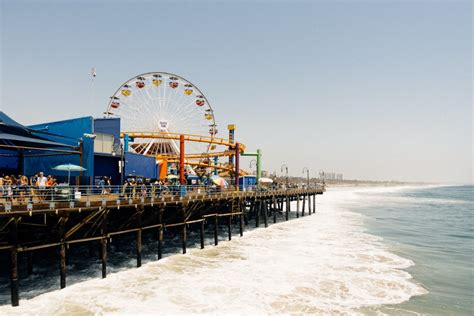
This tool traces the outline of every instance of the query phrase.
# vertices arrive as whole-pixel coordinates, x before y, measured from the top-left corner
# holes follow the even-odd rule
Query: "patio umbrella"
[[[261,183],[266,183],[264,184],[269,183],[267,184],[273,183],[273,180],[272,179],[263,177],[264,178],[260,178],[259,181]]]
[[[225,187],[224,188],[228,186],[228,184],[225,180],[224,178],[214,175],[210,177],[211,182],[221,187]]]
[[[68,163],[70,164],[64,164],[53,167],[52,169],[60,171],[68,171],[68,185],[70,182],[70,175],[71,171],[83,171],[88,170],[80,166],[72,164]]]

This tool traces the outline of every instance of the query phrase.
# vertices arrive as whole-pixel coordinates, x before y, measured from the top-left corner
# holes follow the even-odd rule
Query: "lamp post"
[[[120,158],[118,166],[119,167],[120,179],[120,184],[123,185],[124,183],[124,149],[122,144],[120,142],[119,148]],[[116,157],[116,151],[115,148],[112,152],[112,156]]]
[[[252,164],[253,162],[256,168],[256,173],[255,171],[256,177],[256,181],[255,185],[258,189],[259,187],[259,168],[257,160],[253,159],[250,161],[249,168],[250,169],[252,168]]]
[[[302,171],[303,175],[304,174],[306,170],[307,178],[307,187],[309,188],[310,183],[309,176],[309,169],[306,167],[304,167]]]
[[[250,162],[249,169],[253,168],[252,167],[253,162],[255,167],[257,165],[257,161],[254,159],[253,158]]]
[[[288,189],[289,180],[288,177],[288,166],[286,164],[282,164],[281,168],[281,172],[283,172],[283,170],[285,170],[286,176],[286,185]]]
[[[320,178],[322,181],[323,187],[325,184],[325,172],[322,170],[320,170],[319,173]]]
[[[124,165],[125,161],[124,156],[124,147],[122,143],[120,143],[120,178],[120,182],[123,187],[124,183]]]

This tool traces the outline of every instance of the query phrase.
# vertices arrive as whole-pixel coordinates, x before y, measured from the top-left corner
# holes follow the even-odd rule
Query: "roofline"
[[[91,116],[83,116],[85,117],[80,117],[68,119],[62,120],[53,121],[40,123],[35,124],[26,126],[27,127],[31,129],[35,128],[33,127],[38,127],[39,125],[52,124],[56,123],[67,122],[80,119],[89,119],[93,120],[94,118]]]

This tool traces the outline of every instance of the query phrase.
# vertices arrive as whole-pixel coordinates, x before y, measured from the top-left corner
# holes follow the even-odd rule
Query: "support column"
[[[255,200],[255,204],[254,207],[256,214],[255,212],[256,217],[255,219],[256,223],[256,227],[260,227],[259,226],[261,207],[261,201],[259,201]],[[258,202],[258,207],[257,205]]]
[[[163,229],[164,231],[163,222],[163,215],[164,209],[159,209],[158,220],[158,224],[162,224],[158,227],[158,239],[158,259],[159,261],[162,257],[163,239]]]
[[[306,195],[304,194],[301,196],[303,197],[302,208],[302,212],[301,214],[303,218],[305,214],[305,203]]]
[[[183,224],[182,231],[182,253],[185,254],[186,254],[187,244],[187,229],[186,224]]]
[[[308,215],[311,215],[312,213],[311,200],[311,196],[312,195],[308,194]]]
[[[137,229],[136,247],[136,251],[137,267],[141,267],[142,261],[141,252],[142,254],[142,228],[141,230],[142,224],[142,209],[140,208],[141,209],[137,209],[137,214],[136,223],[138,230]]]
[[[237,143],[235,145],[235,183],[237,191],[239,191],[239,184],[240,160],[240,145],[241,144]]]
[[[218,216],[216,215],[214,219],[214,234],[215,244],[217,247],[218,243]]]
[[[263,200],[261,204],[261,210],[263,211],[264,219],[264,225],[266,229],[268,226],[268,218],[267,205],[267,201],[265,200]]]
[[[244,224],[244,225],[248,225],[249,223],[249,218],[248,218],[249,216],[247,212],[247,203],[245,199],[245,197],[242,203],[242,204],[241,208],[242,207],[241,211],[243,212]]]
[[[228,216],[228,240],[230,241],[232,238],[232,225],[231,227],[232,216]]]
[[[204,221],[205,220],[201,221],[200,226],[200,243],[201,249],[204,249],[205,246],[204,241]]]
[[[245,202],[240,202],[240,223],[239,228],[240,236],[242,237],[244,234],[244,229],[245,207]]]
[[[179,178],[181,186],[186,184],[185,175],[184,177],[185,165],[185,161],[184,156],[185,158],[184,145],[185,147],[184,135],[181,134],[180,137],[180,147],[179,166]]]
[[[316,194],[314,194],[313,197],[313,213],[316,213]]]
[[[10,237],[11,243],[13,247],[11,251],[11,255],[10,259],[11,263],[11,272],[10,276],[11,290],[11,302],[12,306],[19,306],[19,293],[18,270],[18,254],[17,250],[18,244],[18,223],[19,219],[15,217],[11,224]]]
[[[300,197],[298,194],[297,196],[297,206],[296,213],[296,217],[299,218],[300,201]]]
[[[276,223],[277,221],[277,213],[276,204],[275,197],[272,198],[273,214],[273,222]]]
[[[104,210],[104,216],[101,229],[102,239],[100,240],[101,244],[101,254],[102,274],[102,278],[106,278],[107,274],[107,259],[108,255],[107,250],[107,216],[109,211],[108,210]]]
[[[289,220],[290,204],[290,198],[287,194],[286,199],[286,205],[285,220],[287,221]]]
[[[259,149],[257,149],[256,166],[256,182],[258,187],[259,185],[259,180],[261,177],[262,172],[261,171],[261,150]]]
[[[162,225],[158,227],[158,260],[162,259],[162,250],[163,244],[162,246],[163,240],[163,227]]]
[[[62,289],[66,287],[66,245],[64,241],[65,229],[64,225],[65,227],[66,218],[61,216],[59,226],[60,241],[61,239],[60,248],[60,288]]]

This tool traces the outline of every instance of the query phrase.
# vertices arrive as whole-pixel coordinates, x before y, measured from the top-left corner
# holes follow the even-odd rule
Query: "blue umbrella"
[[[76,165],[68,163],[69,164],[64,164],[53,167],[52,169],[60,171],[68,171],[68,185],[70,182],[70,175],[71,171],[83,171],[88,170],[78,165]]]

